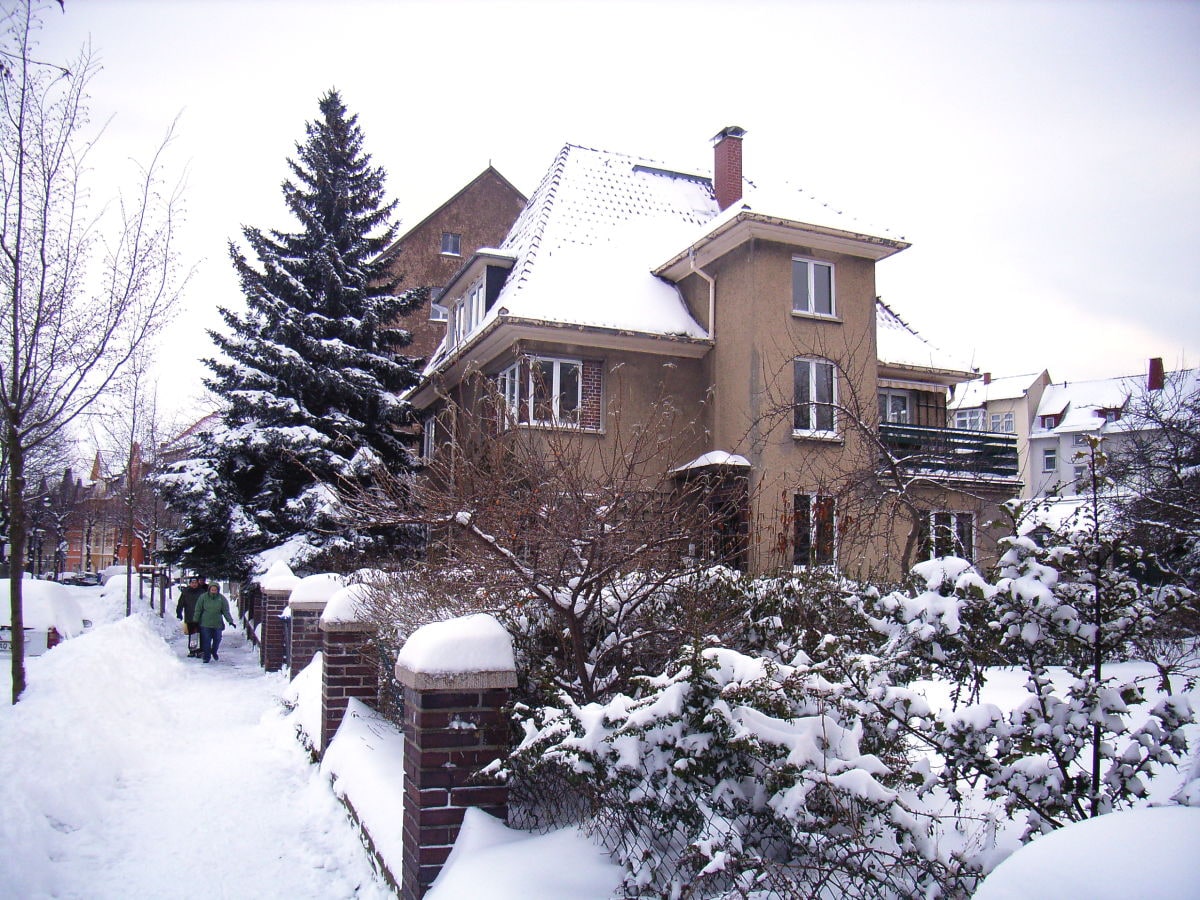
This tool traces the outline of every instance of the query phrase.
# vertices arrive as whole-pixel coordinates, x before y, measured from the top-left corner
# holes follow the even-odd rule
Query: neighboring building
[[[715,176],[672,170],[658,162],[571,145],[564,146],[508,235],[494,247],[477,250],[445,289],[449,331],[410,397],[427,422],[427,454],[456,444],[445,436],[485,425],[468,379],[476,372],[489,379],[505,410],[490,426],[570,432],[583,442],[614,443],[648,416],[656,398],[667,395],[678,409],[693,410],[697,432],[662,463],[683,481],[701,471],[720,487],[725,520],[717,523],[708,552],[756,572],[829,565],[856,575],[885,568],[896,576],[900,562],[935,553],[987,556],[980,525],[1018,489],[1015,437],[948,429],[946,418],[948,388],[974,374],[963,365],[945,361],[875,297],[875,264],[910,246],[889,231],[865,225],[798,191],[746,190],[741,164],[743,130],[731,126],[715,137]],[[437,419],[444,396],[469,412],[452,422]],[[718,549],[730,532],[745,535],[736,549]]]
[[[135,567],[146,561],[144,517],[140,497],[150,492],[141,490],[147,469],[140,447],[135,445],[132,470],[113,473],[107,470],[102,453],[96,452],[88,479],[76,479],[67,471],[61,488],[65,522],[64,539],[60,547],[62,572],[99,572],[111,565],[125,564],[131,560]],[[135,502],[134,524],[131,531],[129,515],[130,481]]]
[[[446,334],[446,307],[440,302],[442,289],[479,248],[494,246],[502,240],[525,205],[527,198],[494,168],[489,166],[448,200],[397,239],[383,254],[393,260],[392,271],[402,277],[401,289],[430,287],[431,301],[427,308],[418,311],[401,322],[413,332],[413,343],[404,350],[405,355],[427,360]]]
[[[1074,382],[1052,383],[1045,388],[1038,406],[1029,442],[1031,496],[1073,496],[1087,491],[1091,483],[1091,438],[1099,441],[1098,447],[1109,453],[1120,448],[1132,431],[1147,427],[1132,411],[1131,405],[1165,390],[1183,398],[1200,390],[1200,370],[1181,370],[1166,374],[1161,358],[1150,359],[1147,374]]]
[[[987,372],[980,378],[954,386],[949,406],[950,424],[953,428],[1011,435],[1016,435],[1023,498],[1032,497],[1034,468],[1030,462],[1029,438],[1034,426],[1038,408],[1044,392],[1051,381],[1048,371],[1044,370],[1040,374],[994,378]]]

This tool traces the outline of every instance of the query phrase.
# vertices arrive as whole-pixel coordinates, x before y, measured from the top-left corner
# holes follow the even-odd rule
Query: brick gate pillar
[[[419,900],[438,875],[456,839],[467,807],[475,806],[503,819],[506,815],[508,788],[473,776],[478,770],[510,751],[509,726],[504,710],[516,681],[511,641],[503,627],[492,616],[476,615],[425,626],[413,634],[399,653],[395,673],[404,690],[405,804],[403,819],[402,900]]]
[[[279,671],[282,667],[285,654],[285,637],[283,617],[292,591],[263,588],[261,598],[261,616],[260,623],[261,633],[259,649],[261,666],[267,671]]]
[[[358,698],[373,708],[377,706],[379,683],[378,667],[371,655],[370,641],[376,632],[374,623],[351,621],[332,621],[322,618],[320,625],[322,640],[322,732],[319,750],[323,756],[343,719],[350,698]]]

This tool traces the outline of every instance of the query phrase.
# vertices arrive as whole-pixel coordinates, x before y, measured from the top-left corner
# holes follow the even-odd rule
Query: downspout
[[[709,291],[708,308],[708,336],[710,340],[715,339],[715,279],[696,266],[694,259],[694,249],[689,249],[688,258],[690,272],[699,276],[707,283]]]

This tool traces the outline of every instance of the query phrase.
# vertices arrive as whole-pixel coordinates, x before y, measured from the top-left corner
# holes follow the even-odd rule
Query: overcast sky
[[[758,183],[784,177],[849,213],[902,234],[914,246],[878,266],[877,287],[886,302],[937,346],[996,376],[1049,370],[1055,380],[1074,380],[1144,371],[1148,357],[1163,356],[1169,368],[1200,363],[1200,56],[1200,4],[1192,2],[641,2],[307,2],[301,0],[66,0],[66,11],[47,14],[42,53],[63,58],[89,40],[104,66],[92,86],[93,119],[110,120],[96,163],[106,183],[126,159],[147,160],[175,116],[180,116],[168,163],[176,174],[186,171],[188,218],[182,256],[197,267],[184,313],[168,338],[164,392],[170,400],[189,394],[205,370],[193,362],[213,351],[203,329],[217,325],[216,306],[241,304],[225,245],[244,225],[291,227],[278,186],[322,92],[336,86],[365,131],[367,149],[386,172],[404,222],[412,226],[490,163],[528,195],[564,142],[647,156],[677,167],[711,168],[711,137],[726,124],[745,127],[745,172]]]

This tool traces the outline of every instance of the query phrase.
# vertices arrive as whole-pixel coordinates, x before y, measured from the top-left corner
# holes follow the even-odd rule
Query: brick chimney
[[[738,126],[728,126],[714,136],[714,171],[713,186],[719,209],[723,211],[742,198],[743,177],[742,172],[742,139],[746,131]]]
[[[1162,390],[1165,384],[1165,377],[1164,366],[1162,358],[1151,358],[1149,362],[1147,386],[1148,390],[1155,391]]]
[[[983,375],[983,385],[990,385],[992,378],[992,374],[989,372],[985,372]]]

